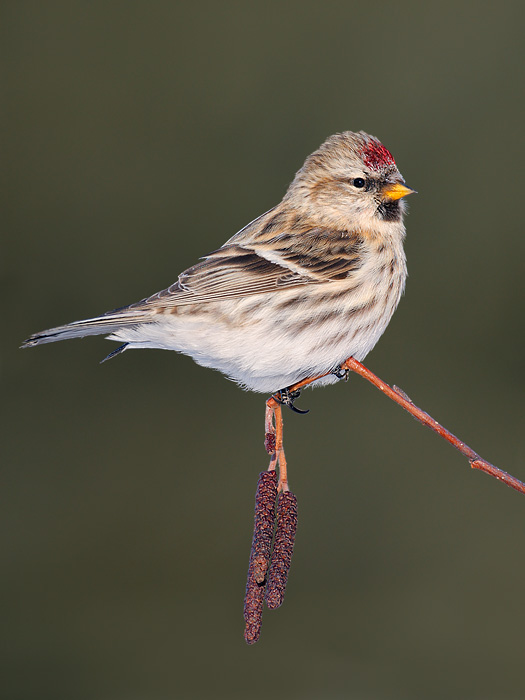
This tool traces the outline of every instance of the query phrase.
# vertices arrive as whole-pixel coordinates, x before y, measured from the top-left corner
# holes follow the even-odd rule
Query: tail
[[[24,348],[67,339],[83,337],[91,335],[110,334],[127,327],[139,325],[146,320],[148,316],[147,312],[135,310],[120,313],[110,312],[102,316],[97,317],[74,322],[66,325],[53,328],[34,334],[24,341],[21,347]]]

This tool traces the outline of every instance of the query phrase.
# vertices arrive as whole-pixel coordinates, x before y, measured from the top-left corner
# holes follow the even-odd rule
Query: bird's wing
[[[362,241],[359,236],[344,232],[318,228],[313,228],[299,233],[277,233],[268,240],[252,240],[243,245],[229,242],[180,275],[178,281],[166,289],[127,308],[165,308],[272,292],[285,288],[331,282],[344,279],[356,271],[362,264]]]

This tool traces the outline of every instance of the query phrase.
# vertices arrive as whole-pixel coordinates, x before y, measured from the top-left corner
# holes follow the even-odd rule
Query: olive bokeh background
[[[524,660],[525,498],[468,467],[467,461],[359,378],[303,395],[299,405],[312,409],[306,418],[286,412],[286,448],[300,511],[296,549],[285,604],[278,612],[266,612],[260,642],[250,649],[243,641],[242,605],[257,475],[268,463],[262,444],[264,397],[246,392],[187,358],[162,351],[132,352],[101,366],[97,362],[115,346],[97,337],[20,352],[16,347],[29,333],[131,303],[172,283],[177,274],[277,202],[307,155],[334,131],[365,129],[391,149],[408,184],[420,192],[409,200],[407,249],[409,272],[406,294],[388,330],[366,362],[489,459],[523,479],[524,187],[523,2],[198,2],[3,2],[0,26],[4,92],[2,293],[4,326],[1,336],[2,466],[2,696],[14,700],[149,700],[214,698],[514,700],[525,697]]]

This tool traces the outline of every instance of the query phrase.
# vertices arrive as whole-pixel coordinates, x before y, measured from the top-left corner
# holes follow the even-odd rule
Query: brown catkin
[[[282,492],[279,496],[277,507],[277,526],[266,590],[266,604],[269,609],[277,609],[283,602],[293,551],[297,524],[297,498],[292,492]]]
[[[248,644],[253,644],[258,640],[262,621],[262,615],[267,572],[270,564],[271,546],[273,537],[275,518],[275,504],[277,496],[277,476],[274,470],[260,473],[255,500],[254,529],[244,604],[244,618],[246,623],[245,634],[245,639]]]
[[[277,476],[275,470],[261,472],[257,487],[255,502],[254,528],[250,560],[249,572],[257,583],[261,584],[265,581],[270,561],[275,519],[275,505],[277,497]]]
[[[253,644],[258,641],[260,634],[262,622],[262,618],[264,599],[265,585],[248,581],[246,592],[244,607],[244,612],[245,626],[244,637],[247,644]]]

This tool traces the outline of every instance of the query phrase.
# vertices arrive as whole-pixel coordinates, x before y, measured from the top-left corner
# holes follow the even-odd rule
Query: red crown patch
[[[371,141],[363,148],[362,153],[363,160],[366,166],[374,170],[380,170],[391,166],[395,166],[395,162],[393,157],[389,151],[379,142]]]

